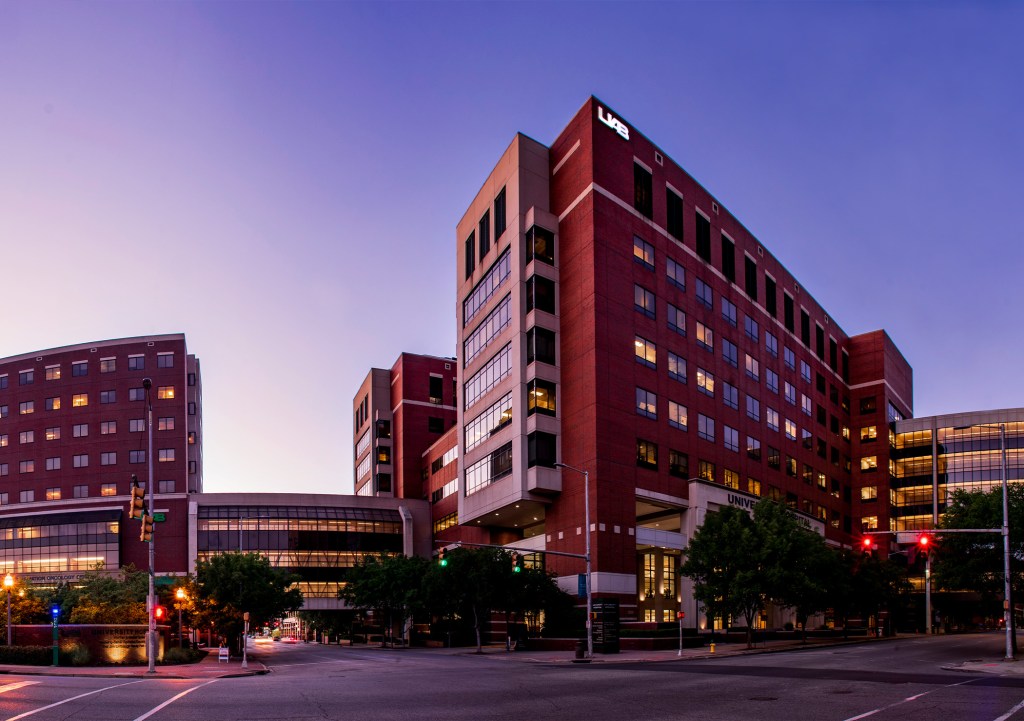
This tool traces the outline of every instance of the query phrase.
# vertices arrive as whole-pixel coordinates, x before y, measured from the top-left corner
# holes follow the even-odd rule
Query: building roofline
[[[0,364],[25,360],[33,360],[38,356],[56,353],[71,352],[82,350],[90,350],[94,348],[105,348],[142,342],[172,341],[177,340],[185,341],[185,333],[173,333],[169,334],[139,336],[80,343],[23,353],[7,357],[0,358]]]

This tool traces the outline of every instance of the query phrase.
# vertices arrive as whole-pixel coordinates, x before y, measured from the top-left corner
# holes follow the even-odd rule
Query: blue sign
[[[586,574],[578,574],[578,598],[585,598],[587,594]]]

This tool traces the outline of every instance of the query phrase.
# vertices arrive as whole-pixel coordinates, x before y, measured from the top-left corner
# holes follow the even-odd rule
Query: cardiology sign
[[[624,140],[629,140],[629,129],[624,123],[602,107],[598,106],[597,112],[598,120],[618,133]]]

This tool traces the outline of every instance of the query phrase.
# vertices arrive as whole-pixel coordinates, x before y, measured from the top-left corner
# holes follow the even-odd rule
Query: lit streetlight
[[[186,596],[185,588],[179,587],[176,591],[175,596],[176,596],[179,620],[179,648],[183,648],[183,637],[182,614],[182,610]]]
[[[4,579],[3,583],[6,590],[7,602],[7,631],[6,629],[7,646],[12,646],[11,602],[11,594],[15,582],[13,576],[9,573],[7,573]]]
[[[589,501],[589,475],[588,471],[576,468],[563,463],[555,463],[555,467],[574,471],[583,475],[584,479],[584,508],[585,534],[585,562],[587,610],[586,621],[587,643],[587,658],[591,659],[593,655],[592,605],[591,558],[591,544],[590,539],[591,531]]]

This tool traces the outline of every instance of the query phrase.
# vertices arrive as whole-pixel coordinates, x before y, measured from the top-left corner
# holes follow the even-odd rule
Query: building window
[[[748,395],[746,397],[746,413],[749,418],[755,421],[760,421],[760,404],[758,399],[752,396]]]
[[[85,437],[89,435],[88,430],[88,424],[74,424],[73,427],[73,437],[77,438],[80,437]]]
[[[784,382],[784,397],[787,403],[794,405],[796,404],[796,400],[797,394],[796,390],[794,386],[788,382]]]
[[[698,437],[704,440],[711,442],[715,442],[715,432],[714,419],[708,417],[702,414],[698,414]]]
[[[108,373],[116,371],[116,358],[106,358],[104,359],[100,359],[99,364],[99,373]]]
[[[527,253],[527,263],[536,259],[549,265],[554,265],[554,258],[555,242],[554,235],[551,231],[535,225],[530,228],[526,233]]]
[[[723,391],[722,396],[724,405],[735,410],[738,410],[738,389],[730,383],[723,381],[722,386]]]
[[[28,385],[34,383],[34,370],[28,370],[19,372],[19,385]]]
[[[862,472],[873,472],[877,470],[877,456],[867,456],[861,458],[860,465]]]
[[[129,432],[143,432],[145,429],[145,419],[129,419]]]
[[[488,485],[512,473],[512,445],[508,443],[467,468],[465,475],[466,489],[465,493],[468,496],[484,488]]]
[[[113,496],[117,495],[116,483],[103,483],[100,488],[101,496]]]
[[[27,431],[23,431],[19,433],[19,441],[21,444],[32,443],[34,442],[34,430],[29,430]]]
[[[801,360],[800,363],[800,370],[801,378],[806,382],[811,383],[811,373],[810,366],[805,361]]]
[[[158,462],[173,462],[175,459],[175,449],[171,448],[167,449],[158,449]],[[381,461],[384,462],[389,462],[387,461]]]
[[[646,169],[637,163],[634,163],[634,207],[640,214],[650,219],[653,214],[653,187],[652,174]]]
[[[528,456],[527,461],[528,468],[537,466],[553,468],[557,459],[556,444],[556,435],[544,432],[536,431],[527,436]]]
[[[777,411],[769,407],[766,407],[766,421],[769,429],[775,431],[779,431],[779,415]]]
[[[555,332],[545,328],[534,326],[527,331],[527,363],[539,362],[556,365],[556,337]]]
[[[667,278],[670,283],[682,291],[686,290],[685,270],[684,266],[678,263],[669,257],[667,260]]]
[[[877,402],[876,397],[873,396],[860,399],[859,405],[860,415],[868,414],[876,412],[877,408]]]
[[[878,529],[878,516],[866,516],[861,518],[861,525],[862,531],[873,531]]]
[[[723,443],[726,449],[731,451],[738,452],[739,450],[739,433],[737,429],[732,428],[727,425],[723,425]],[[738,479],[735,488],[738,488]]]
[[[714,337],[712,329],[697,321],[696,327],[697,343],[706,350],[713,353]]]
[[[3,373],[0,377],[0,390],[8,388],[8,375]]]
[[[106,391],[100,391],[100,404],[116,403],[116,390],[108,390]]]
[[[666,222],[666,229],[668,233],[678,240],[683,240],[683,200],[678,194],[669,188],[666,188],[666,209],[667,213]]]
[[[754,319],[749,316],[745,316],[744,321],[745,321],[744,326],[745,332],[748,338],[755,343],[759,342],[759,325]]]
[[[50,397],[45,400],[45,407],[47,411],[59,410],[61,406],[60,397]]]
[[[73,456],[73,468],[79,468],[88,467],[89,463],[88,458],[88,454],[77,454]]]
[[[428,433],[444,433],[444,419],[440,417],[432,417],[428,417]]]
[[[0,476],[7,476],[9,473],[9,465],[6,463],[0,463]]]
[[[641,439],[637,439],[637,466],[653,469],[657,469],[657,444]]]
[[[175,426],[175,417],[158,417],[157,430],[160,431],[169,431],[174,430]]]
[[[695,246],[698,257],[707,263],[711,263],[710,221],[698,212],[695,213],[696,225],[696,237]]]
[[[784,347],[784,365],[790,370],[795,370],[796,365],[795,356],[794,352],[788,347]]]
[[[711,482],[715,482],[715,465],[711,462],[699,460],[698,465],[698,477]]]
[[[877,426],[868,426],[860,429],[860,439],[863,443],[877,440]]]
[[[21,503],[29,503],[34,502],[34,490],[22,490],[19,495],[19,499]]]
[[[116,434],[117,429],[117,425],[116,421],[105,421],[100,423],[100,431],[101,435],[109,435]]]
[[[73,407],[84,407],[89,405],[88,394],[84,393],[82,394],[74,394],[72,398],[72,403]]]
[[[511,373],[511,345],[507,344],[500,350],[475,374],[465,383],[463,395],[465,410],[469,408]]]
[[[721,310],[722,316],[731,326],[736,327],[737,325],[737,310],[735,304],[724,297],[721,297]]]
[[[527,403],[528,407],[527,414],[539,413],[551,416],[556,415],[556,387],[555,383],[541,379],[533,379],[527,382]]]
[[[479,258],[482,263],[490,248],[491,242],[490,217],[490,210],[485,211],[478,224],[479,242]]]
[[[687,368],[685,359],[670,351],[668,353],[668,371],[669,377],[683,383],[687,383]]]
[[[129,453],[129,463],[134,464],[140,464],[146,462],[145,450],[130,450]]]
[[[494,234],[495,240],[499,239],[506,228],[507,223],[506,206],[506,189],[503,187],[496,196],[494,202]]]
[[[508,393],[481,413],[481,414],[464,426],[464,438],[465,450],[468,452],[510,424],[512,420],[512,394]],[[454,455],[449,458],[447,452],[436,469],[439,470],[455,459]]]
[[[778,374],[770,369],[765,368],[766,386],[767,390],[778,395],[779,389],[779,378]]]
[[[668,421],[670,426],[685,431],[687,430],[688,422],[688,414],[687,407],[670,400],[668,404]]]
[[[470,233],[465,242],[465,277],[469,279],[475,270],[476,258],[476,254],[475,231]]]
[[[712,374],[699,367],[697,369],[697,383],[698,391],[711,397],[714,397],[715,387],[715,378]]]
[[[747,454],[749,458],[756,461],[760,461],[761,457],[761,444],[759,440],[750,436],[746,436]]]
[[[651,368],[656,368],[656,345],[652,342],[640,336],[635,336],[635,359],[641,364]]]
[[[697,302],[709,310],[713,308],[713,291],[709,285],[699,278],[695,279],[695,289]]]
[[[766,331],[765,334],[765,349],[772,358],[778,358],[778,338],[770,332]]]
[[[129,401],[145,401],[145,389],[140,387],[141,388],[129,388]]]
[[[158,399],[173,399],[175,396],[175,390],[173,386],[162,386],[158,388],[158,393],[157,395]]]
[[[30,414],[34,413],[34,401],[24,401],[19,403],[19,414],[24,415]]]
[[[728,487],[739,491],[739,474],[734,471],[727,469],[723,469],[723,484]]]
[[[671,303],[668,303],[668,328],[683,336],[686,336],[686,316],[684,311]]]
[[[642,416],[653,419],[657,419],[657,402],[656,395],[642,388],[636,387],[636,412]]]
[[[176,485],[174,480],[158,480],[158,492],[161,494],[172,494],[176,492],[175,485]]]
[[[738,349],[736,345],[727,339],[723,338],[722,341],[722,355],[726,363],[733,367],[738,367]]]
[[[655,318],[655,294],[641,286],[634,284],[634,299],[635,309],[650,318]]]
[[[145,359],[143,355],[132,355],[128,357],[128,370],[145,370]]]
[[[904,420],[904,416],[891,402],[887,402],[887,420],[890,422],[894,422]]]
[[[772,318],[777,317],[777,293],[775,280],[765,273],[765,308]]]
[[[723,234],[720,239],[721,253],[721,267],[723,275],[730,283],[734,283],[736,279],[735,266],[735,246],[732,240],[731,240]]]
[[[861,501],[866,502],[872,502],[877,500],[877,486],[863,486],[861,489]]]
[[[45,368],[45,380],[49,381],[58,380],[61,378],[61,369],[59,365],[57,366],[52,366]]]
[[[7,447],[9,444],[9,438],[7,434],[0,434],[0,447]]]
[[[87,361],[82,361],[78,362],[73,362],[71,368],[72,366],[72,377],[83,377],[88,375],[88,365]]]
[[[61,489],[58,487],[50,487],[45,490],[45,497],[47,501],[53,501],[61,499]]]
[[[47,471],[53,471],[60,470],[61,466],[61,457],[51,457],[46,459],[45,463],[45,467]]]
[[[770,446],[767,449],[767,461],[769,467],[778,470],[781,466],[781,455],[779,450]]]
[[[755,261],[748,256],[745,256],[745,289],[746,293],[753,301],[757,301],[758,297],[757,278],[757,266]]]
[[[634,261],[642,265],[649,270],[654,270],[654,247],[649,243],[638,236],[634,236],[633,243]]]
[[[117,461],[117,456],[116,452],[101,452],[101,465],[106,466],[115,465]]]
[[[689,479],[689,470],[688,455],[679,451],[674,450],[670,450],[669,459],[669,474],[675,477]]]
[[[748,377],[755,381],[759,381],[759,361],[748,354],[745,354],[745,372]]]
[[[61,431],[60,427],[51,427],[45,429],[45,440],[50,441],[55,440],[59,440],[61,436]]]
[[[812,399],[808,396],[804,394],[801,394],[801,408],[804,414],[808,416],[812,416],[812,410],[813,406]]]
[[[88,485],[83,484],[73,486],[73,497],[77,499],[80,498],[86,498],[89,496],[88,491]]]
[[[787,418],[785,421],[785,435],[787,439],[795,441],[797,437],[797,427],[794,421]]]
[[[801,328],[800,337],[802,342],[806,347],[810,348],[811,343],[810,330],[810,319],[807,311],[801,308],[800,312],[801,324]]]

